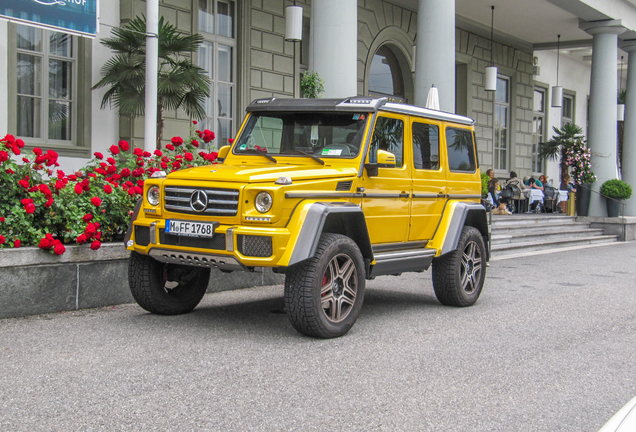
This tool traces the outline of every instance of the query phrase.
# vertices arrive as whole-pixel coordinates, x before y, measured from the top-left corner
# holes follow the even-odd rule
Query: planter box
[[[605,235],[617,235],[619,241],[631,241],[636,239],[636,216],[615,217],[617,218],[609,217],[591,217],[577,217],[575,221],[589,223],[591,228],[599,228],[603,229]]]
[[[67,246],[66,251],[62,256],[57,256],[34,247],[0,250],[0,318],[4,318],[98,307],[134,302],[128,287],[128,257],[130,253],[121,243],[105,244],[97,251],[90,250],[89,245],[77,246]],[[237,272],[227,274],[213,268],[208,292],[281,284],[285,277],[273,273],[270,268],[258,273]]]

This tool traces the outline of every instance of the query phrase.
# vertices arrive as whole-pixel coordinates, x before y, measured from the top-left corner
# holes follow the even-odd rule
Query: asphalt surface
[[[192,314],[174,317],[151,316],[136,305],[0,320],[0,431],[91,431],[95,430],[240,431],[596,431],[636,393],[636,242],[618,245],[491,262],[483,294],[475,306],[461,309],[441,306],[435,298],[429,272],[381,278],[368,282],[364,308],[354,328],[342,339],[316,340],[296,334],[283,313],[282,286],[209,294]]]

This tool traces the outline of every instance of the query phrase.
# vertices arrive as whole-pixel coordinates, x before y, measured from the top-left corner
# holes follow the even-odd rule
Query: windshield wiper
[[[240,150],[238,151],[242,154],[247,154],[260,155],[265,157],[271,161],[277,164],[277,160],[272,156],[268,154],[258,150],[254,149],[246,149],[244,150]]]
[[[325,165],[325,163],[323,160],[316,156],[312,154],[305,152],[301,150],[293,150],[291,153],[291,154],[298,153],[302,154],[308,157],[321,164],[321,165]]]

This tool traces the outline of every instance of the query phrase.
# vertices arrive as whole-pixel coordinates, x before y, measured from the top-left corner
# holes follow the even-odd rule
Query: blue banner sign
[[[97,10],[99,0],[0,0],[0,18],[6,18],[10,20],[69,33],[95,37],[97,27]]]

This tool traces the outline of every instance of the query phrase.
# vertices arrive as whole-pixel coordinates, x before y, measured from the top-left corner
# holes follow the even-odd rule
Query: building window
[[[567,123],[572,123],[573,125],[575,121],[574,116],[574,96],[565,94],[563,95],[562,116],[562,126]]]
[[[17,99],[17,135],[23,138],[32,139],[33,143],[57,142],[61,144],[69,144],[75,139],[73,129],[76,106],[74,79],[76,72],[76,56],[74,44],[74,37],[66,34],[21,25],[17,25],[17,65],[15,86]]]
[[[494,169],[507,171],[508,167],[509,129],[510,93],[510,82],[508,78],[498,77],[497,82],[497,86],[495,94],[494,133],[494,142],[493,151]]]
[[[204,42],[200,45],[198,55],[198,63],[201,68],[205,69],[212,83],[209,96],[205,103],[206,116],[201,127],[216,131],[218,146],[226,145],[228,139],[233,137],[235,126],[235,114],[236,96],[235,92],[236,72],[236,20],[236,2],[224,0],[199,0],[199,31],[204,38]]]
[[[389,96],[392,100],[406,102],[404,88],[404,84],[400,65],[396,56],[388,46],[383,45],[376,51],[371,64],[369,75],[369,91],[372,96]]]
[[[542,88],[535,88],[534,93],[533,124],[533,128],[532,132],[533,136],[532,147],[532,164],[531,171],[534,173],[541,173],[543,170],[543,161],[539,156],[540,144],[545,142],[545,127],[546,105],[546,89]]]

